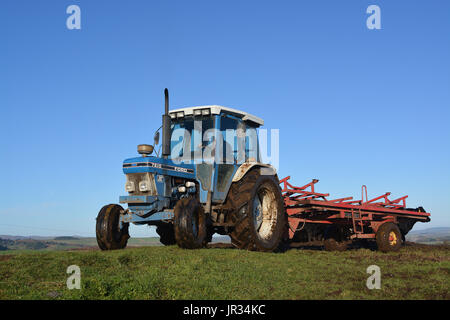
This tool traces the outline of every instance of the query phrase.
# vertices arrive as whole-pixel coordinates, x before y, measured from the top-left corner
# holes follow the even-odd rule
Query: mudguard
[[[242,179],[248,171],[255,167],[260,167],[262,168],[261,173],[261,175],[275,175],[276,173],[276,169],[272,166],[268,164],[266,164],[255,162],[245,162],[240,166],[236,172],[233,177],[232,182],[236,182]]]

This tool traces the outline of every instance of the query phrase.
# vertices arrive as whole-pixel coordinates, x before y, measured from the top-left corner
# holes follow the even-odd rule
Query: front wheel
[[[126,247],[129,237],[128,228],[129,224],[127,223],[122,224],[121,230],[119,226],[119,221],[121,213],[123,209],[120,205],[114,204],[110,204],[103,207],[100,211],[97,217],[96,226],[96,236],[98,245],[101,250],[109,250],[122,249]]]
[[[179,247],[187,249],[196,249],[205,247],[208,241],[208,237],[206,225],[206,216],[202,206],[198,199],[193,197],[189,198],[184,198],[179,200],[175,206],[174,211],[174,227],[176,243],[177,243]]]

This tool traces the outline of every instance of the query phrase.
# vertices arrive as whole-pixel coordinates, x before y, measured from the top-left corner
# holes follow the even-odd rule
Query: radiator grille
[[[135,188],[135,192],[129,194],[136,195],[149,195],[156,196],[157,192],[155,182],[154,175],[155,174],[151,173],[146,172],[148,173],[130,173],[126,174],[127,182],[130,181],[134,182]],[[139,189],[139,182],[146,180],[147,180],[150,187],[149,186],[149,191],[143,192],[142,193]]]

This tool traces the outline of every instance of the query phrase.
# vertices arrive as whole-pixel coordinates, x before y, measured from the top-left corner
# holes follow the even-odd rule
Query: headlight
[[[125,185],[125,190],[130,193],[134,192],[135,190],[135,186],[133,181],[127,181]]]
[[[149,191],[149,183],[146,181],[141,181],[139,184],[139,189],[142,193],[143,192]]]

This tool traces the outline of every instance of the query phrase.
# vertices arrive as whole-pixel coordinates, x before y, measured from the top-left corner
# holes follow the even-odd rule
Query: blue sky
[[[0,149],[1,181],[0,234],[37,235],[75,234],[93,236],[97,211],[106,203],[116,203],[124,191],[125,180],[121,167],[123,159],[136,155],[136,144],[151,143],[154,130],[159,127],[163,105],[163,88],[169,87],[172,107],[208,104],[218,104],[244,110],[265,119],[265,128],[280,130],[280,178],[290,174],[294,183],[300,185],[318,177],[317,191],[328,192],[337,197],[350,195],[360,198],[362,184],[368,185],[369,197],[390,191],[394,197],[409,194],[408,205],[414,207],[421,205],[432,213],[432,221],[414,228],[450,226],[450,2],[446,1],[200,1],[31,1],[7,0],[0,3]],[[81,30],[68,30],[66,9],[71,3],[81,7]],[[366,8],[374,3],[381,8],[381,30],[368,30]],[[146,227],[134,227],[131,235],[155,235],[154,231]]]

